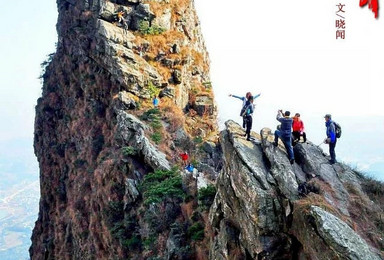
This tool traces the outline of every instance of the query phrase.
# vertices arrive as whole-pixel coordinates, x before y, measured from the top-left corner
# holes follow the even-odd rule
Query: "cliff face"
[[[383,259],[383,200],[376,196],[384,191],[382,184],[369,180],[342,164],[331,165],[321,149],[310,143],[298,143],[294,148],[296,162],[291,166],[282,142],[277,148],[272,144],[274,139],[270,129],[264,128],[259,135],[253,133],[254,142],[244,141],[243,132],[240,126],[229,120],[226,124],[227,129],[220,134],[224,158],[224,168],[217,181],[217,193],[211,209],[209,218],[214,234],[210,251],[210,259]]]
[[[384,190],[380,184],[369,182],[356,172],[341,164],[329,165],[321,150],[310,144],[298,144],[295,148],[296,163],[291,166],[282,147],[272,147],[269,129],[263,129],[260,136],[254,133],[255,141],[249,142],[244,140],[242,128],[232,121],[226,123],[227,128],[219,136],[216,127],[216,113],[209,75],[209,63],[192,0],[143,0],[87,1],[57,0],[59,15],[57,26],[58,34],[57,52],[51,56],[44,74],[43,93],[36,106],[35,137],[34,147],[40,166],[41,195],[39,216],[33,232],[30,253],[32,259],[376,259],[382,257],[384,221],[382,196]],[[196,168],[192,171],[186,171],[178,155],[187,150],[190,160]],[[116,13],[123,10],[126,23],[116,21]],[[154,96],[161,102],[155,109],[152,103]]]
[[[198,211],[197,200],[182,200],[188,196],[193,198],[197,196],[196,186],[186,187],[188,178],[199,181],[199,186],[206,186],[217,174],[220,157],[216,151],[216,140],[215,109],[209,77],[208,56],[206,52],[192,1],[138,1],[134,0],[118,1],[83,1],[57,0],[59,14],[57,26],[58,36],[57,51],[51,58],[43,76],[43,93],[36,108],[34,148],[40,165],[41,196],[39,216],[33,232],[30,253],[32,259],[112,259],[141,258],[155,256],[189,256],[204,252],[204,247],[194,246],[194,238],[187,232],[194,225],[204,228],[202,219],[205,211]],[[203,172],[181,178],[179,172],[172,167],[180,165],[179,152],[190,152],[190,158]],[[116,20],[116,13],[124,9],[128,30]],[[152,99],[157,96],[161,99],[158,108],[153,108]],[[152,177],[144,180],[150,172]],[[148,203],[155,198],[157,203]]]

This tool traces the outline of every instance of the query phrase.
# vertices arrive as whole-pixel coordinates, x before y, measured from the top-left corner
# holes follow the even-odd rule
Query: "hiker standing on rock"
[[[274,136],[275,134],[274,146],[277,147],[278,145],[278,137],[282,140],[287,151],[290,162],[292,165],[294,162],[294,156],[293,149],[291,141],[292,126],[293,120],[290,116],[290,112],[289,111],[285,111],[284,116],[283,115],[282,110],[278,110],[278,113],[276,118],[280,123],[281,121],[281,125],[280,129],[275,131]]]
[[[252,122],[253,108],[254,108],[253,105],[254,98],[253,96],[249,96],[247,101],[241,111],[243,119],[243,122],[245,122],[246,128],[246,132],[244,136],[248,136],[246,140],[250,141],[250,133],[252,126]]]
[[[337,139],[336,138],[336,130],[335,125],[330,114],[326,114],[324,117],[326,122],[325,121],[326,129],[326,133],[327,137],[324,141],[324,143],[329,144],[329,151],[331,159],[328,163],[333,164],[337,162],[336,159],[335,148]]]
[[[241,97],[231,94],[229,94],[229,97],[234,97],[239,99],[243,101],[242,105],[242,109],[243,108],[248,100],[249,96],[252,96],[251,92],[247,92],[245,96],[246,97]],[[246,128],[246,123],[243,117],[243,128]],[[253,99],[255,99],[261,95],[261,93],[260,93],[255,96],[253,96]],[[253,107],[254,109],[254,104]]]
[[[306,134],[304,131],[304,124],[302,120],[300,118],[300,114],[298,113],[297,112],[293,118],[293,124],[292,126],[293,130],[292,134],[293,136],[292,145],[294,145],[300,141],[300,137],[303,136],[303,140],[305,144],[306,140]]]

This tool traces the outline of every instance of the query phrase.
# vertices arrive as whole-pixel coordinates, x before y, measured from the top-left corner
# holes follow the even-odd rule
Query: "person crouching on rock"
[[[253,103],[254,99],[253,96],[249,96],[247,101],[244,106],[242,110],[243,112],[242,117],[243,115],[243,122],[245,122],[246,128],[245,136],[247,136],[247,140],[250,141],[250,133],[252,126],[252,116],[254,111],[253,107]]]
[[[290,116],[290,112],[286,111],[283,116],[282,110],[278,110],[278,113],[276,118],[281,124],[280,130],[276,130],[274,134],[275,136],[274,144],[276,148],[278,145],[278,137],[282,140],[287,151],[290,162],[292,165],[294,162],[294,156],[293,149],[291,141],[292,126],[293,120]]]
[[[297,112],[293,118],[293,124],[292,126],[293,130],[292,134],[293,136],[292,145],[299,143],[301,135],[302,137],[303,135],[303,140],[305,144],[306,140],[306,134],[304,131],[304,124],[302,120],[300,118],[300,114],[298,113]]]

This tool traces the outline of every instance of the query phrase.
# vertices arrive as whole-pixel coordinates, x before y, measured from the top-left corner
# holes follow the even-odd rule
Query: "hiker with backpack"
[[[247,92],[245,97],[241,97],[231,94],[229,94],[229,97],[232,97],[242,100],[243,104],[242,102],[242,107],[240,108],[244,108],[245,105],[248,100],[249,97],[252,96],[251,92]],[[255,96],[253,96],[253,100],[260,96],[262,94],[260,93]],[[243,117],[243,128],[246,128],[246,123]],[[253,107],[254,109],[254,104]]]
[[[302,137],[303,135],[303,140],[305,144],[306,140],[306,134],[304,131],[304,124],[302,120],[300,118],[300,114],[298,113],[297,112],[293,118],[293,126],[292,124],[293,131],[292,133],[293,137],[292,144],[293,146],[298,143],[299,143],[301,135]]]
[[[278,110],[278,113],[276,118],[281,124],[280,129],[276,130],[274,134],[275,135],[274,146],[277,147],[278,145],[278,137],[282,140],[287,151],[290,163],[293,164],[294,162],[294,154],[292,145],[291,140],[292,126],[293,120],[290,116],[290,112],[289,111],[285,111],[284,116],[282,110]]]
[[[339,138],[341,134],[341,128],[337,123],[333,121],[331,115],[327,114],[323,117],[325,118],[326,132],[327,138],[325,138],[324,142],[325,144],[329,144],[329,151],[331,159],[329,161],[330,164],[333,164],[337,162],[336,159],[335,148],[337,140],[337,138]]]
[[[250,133],[252,126],[252,117],[254,109],[254,105],[253,104],[254,98],[253,96],[249,96],[247,101],[243,107],[241,111],[241,115],[243,118],[243,122],[245,122],[246,127],[246,131],[244,136],[248,136],[246,140],[250,141]]]

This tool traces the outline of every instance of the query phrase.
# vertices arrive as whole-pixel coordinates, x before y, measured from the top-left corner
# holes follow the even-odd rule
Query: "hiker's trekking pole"
[[[325,142],[323,142],[318,145],[315,147],[319,147]]]

